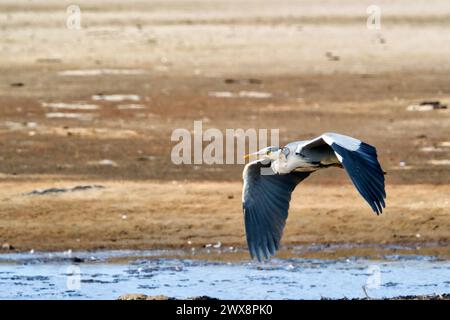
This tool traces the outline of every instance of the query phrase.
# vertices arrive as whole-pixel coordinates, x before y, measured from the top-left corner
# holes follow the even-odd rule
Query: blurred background
[[[382,217],[373,216],[342,170],[330,169],[316,174],[299,187],[295,194],[284,243],[288,245],[307,243],[409,243],[416,250],[449,256],[450,111],[447,106],[450,101],[450,1],[376,1],[343,0],[339,1],[193,0],[149,1],[46,1],[2,0],[0,6],[0,237],[4,250],[65,250],[69,249],[199,247],[220,241],[225,245],[245,247],[240,195],[242,165],[173,165],[170,160],[172,130],[179,128],[193,129],[193,121],[201,119],[204,128],[255,128],[280,129],[280,144],[295,140],[309,139],[329,130],[357,137],[377,147],[380,161],[387,174],[388,208]]]

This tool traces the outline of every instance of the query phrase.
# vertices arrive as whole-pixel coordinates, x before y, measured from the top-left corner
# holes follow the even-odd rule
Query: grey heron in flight
[[[281,148],[270,146],[247,156],[259,156],[259,159],[251,162],[246,165],[243,172],[243,206],[246,236],[249,250],[252,259],[256,257],[260,262],[263,258],[269,259],[278,249],[287,217],[291,195],[296,186],[313,172],[323,168],[334,167],[344,168],[356,188],[377,215],[381,213],[385,205],[386,198],[384,173],[377,159],[376,148],[352,137],[334,133],[326,133],[312,140],[292,142]]]

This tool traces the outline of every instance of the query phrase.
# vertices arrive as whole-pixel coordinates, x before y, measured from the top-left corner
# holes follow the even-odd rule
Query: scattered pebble
[[[236,97],[245,98],[254,98],[261,99],[268,98],[272,97],[272,94],[268,92],[250,91],[241,91],[237,93],[235,93],[227,91],[215,91],[213,92],[209,92],[208,95],[212,97],[221,98],[238,98]]]
[[[433,106],[431,105],[411,105],[407,107],[407,111],[429,111],[433,110]]]
[[[420,148],[420,151],[423,152],[439,152],[446,151],[441,148],[437,148],[433,146],[428,146],[430,147],[424,147]]]
[[[50,113],[46,113],[46,117],[50,119],[64,118],[69,119],[88,120],[92,120],[94,116],[93,114],[89,114],[71,113],[52,112]]]
[[[38,63],[61,63],[62,61],[62,59],[60,58],[37,58],[35,61]]]
[[[56,188],[40,189],[34,190],[31,192],[24,194],[27,195],[43,195],[55,193],[59,193],[72,192],[88,190],[95,189],[101,189],[105,187],[101,185],[80,185],[70,188]]]
[[[156,159],[156,156],[140,156],[136,158],[136,160],[141,161],[152,161]]]
[[[67,70],[59,72],[58,73],[59,76],[89,76],[110,75],[135,75],[146,74],[145,70],[139,69],[86,69],[84,70]]]
[[[56,109],[79,110],[96,110],[100,107],[99,106],[94,104],[78,103],[44,103],[46,102],[42,103],[42,107]]]
[[[253,78],[245,79],[238,79],[228,78],[223,81],[227,84],[261,84],[262,82],[262,80]]]
[[[231,92],[225,91],[217,91],[215,92],[209,92],[208,95],[212,97],[221,98],[231,98],[236,96]]]
[[[449,107],[448,106],[443,104],[439,101],[424,101],[419,104],[417,105],[418,104],[408,106],[406,110],[409,111],[428,111],[442,109],[446,109]]]
[[[15,249],[11,244],[7,243],[3,243],[1,248],[4,250],[13,250]]]
[[[340,57],[336,55],[331,52],[326,52],[325,55],[328,59],[328,60],[333,61],[339,61],[340,59]]]
[[[110,95],[98,94],[92,96],[92,100],[97,101],[105,101],[116,102],[129,100],[130,101],[140,101],[140,97],[139,95],[131,94],[112,94]]]
[[[429,160],[428,163],[432,165],[450,165],[450,160],[446,159],[441,159],[443,160]]]
[[[35,128],[37,127],[37,123],[35,122],[19,122],[9,121],[5,121],[4,123],[6,127],[10,130],[19,130],[26,129]]]
[[[88,162],[89,165],[98,165],[103,166],[118,167],[118,165],[115,161],[107,159],[105,159],[98,161]]]
[[[99,139],[106,138],[118,139],[134,137],[138,135],[137,131],[123,129],[111,128],[94,128],[72,127],[67,126],[61,127],[47,127],[43,126],[37,131],[42,134],[66,136],[94,137]]]
[[[262,99],[263,98],[268,98],[272,97],[272,94],[267,92],[249,91],[240,91],[239,93],[239,97],[256,98]]]
[[[134,110],[145,109],[145,106],[140,104],[121,104],[123,105],[119,105],[116,107],[120,110]]]
[[[118,300],[175,300],[175,298],[172,298],[164,295],[160,295],[150,296],[143,294],[126,294],[121,296],[120,297],[119,295]]]

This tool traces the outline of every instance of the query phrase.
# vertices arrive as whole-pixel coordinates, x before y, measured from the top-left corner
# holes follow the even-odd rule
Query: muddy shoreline
[[[415,295],[401,296],[382,299],[385,300],[450,300],[450,294],[442,294],[440,295]],[[164,295],[149,296],[144,294],[125,294],[117,298],[117,300],[147,300],[156,301],[173,300],[177,300],[176,298],[164,296]],[[219,300],[219,299],[207,296],[198,296],[196,297],[188,297],[185,299],[177,299],[180,300],[203,301]],[[345,299],[337,299],[340,300],[374,300],[370,298],[356,299],[349,299],[343,298]],[[328,300],[330,299],[324,298],[321,300]]]
[[[216,245],[223,250],[246,247],[241,207],[241,182],[227,182],[138,182],[82,181],[43,180],[32,182],[19,181],[1,184],[0,242],[5,245],[3,251],[49,251],[123,249],[176,249],[199,250],[210,247],[213,252]],[[447,206],[449,189],[448,185],[398,185],[388,186],[388,206],[382,215],[376,216],[358,195],[353,185],[316,185],[314,181],[306,181],[293,194],[290,213],[281,246],[288,248],[297,245],[318,245],[318,250],[307,250],[300,253],[308,256],[359,255],[376,255],[380,247],[391,245],[405,245],[410,247],[407,251],[419,254],[448,257],[450,250],[447,234],[450,229]],[[328,202],[318,201],[327,196]]]
[[[386,176],[387,208],[378,218],[359,195],[343,170],[328,169],[308,177],[294,192],[279,259],[321,259],[327,262],[354,257],[385,260],[385,256],[432,257],[440,262],[450,260],[450,107],[450,37],[449,28],[450,4],[449,0],[424,1],[380,1],[383,13],[381,30],[367,29],[367,3],[355,0],[320,3],[314,0],[295,1],[254,1],[214,0],[169,1],[119,1],[79,0],[82,28],[75,30],[66,26],[68,1],[52,0],[39,1],[3,0],[0,4],[0,20],[5,22],[0,31],[0,126],[0,256],[13,254],[32,256],[62,253],[63,262],[85,266],[93,277],[84,284],[93,290],[117,283],[105,276],[98,284],[98,271],[89,262],[90,256],[104,250],[168,250],[158,258],[237,263],[248,260],[242,214],[241,194],[243,165],[176,165],[171,162],[172,132],[180,127],[192,131],[194,121],[202,121],[204,129],[280,129],[280,143],[312,138],[329,131],[351,135],[375,146]],[[123,263],[126,275],[129,256],[115,256],[104,266],[107,270]],[[39,285],[39,281],[29,282],[19,267],[17,278],[27,285]],[[63,289],[55,298],[78,296]],[[313,286],[330,283],[327,279],[317,278]],[[360,280],[365,277],[363,270],[356,271]],[[121,288],[112,298],[125,293]],[[356,297],[363,297],[359,285]],[[200,288],[197,295],[209,294]],[[394,296],[405,294],[400,289]],[[419,280],[424,273],[415,273]]]

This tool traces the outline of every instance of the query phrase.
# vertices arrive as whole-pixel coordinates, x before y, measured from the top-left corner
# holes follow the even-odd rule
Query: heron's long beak
[[[260,151],[256,152],[244,155],[243,158],[246,159],[250,158],[252,156],[256,156],[260,154],[259,152]]]

